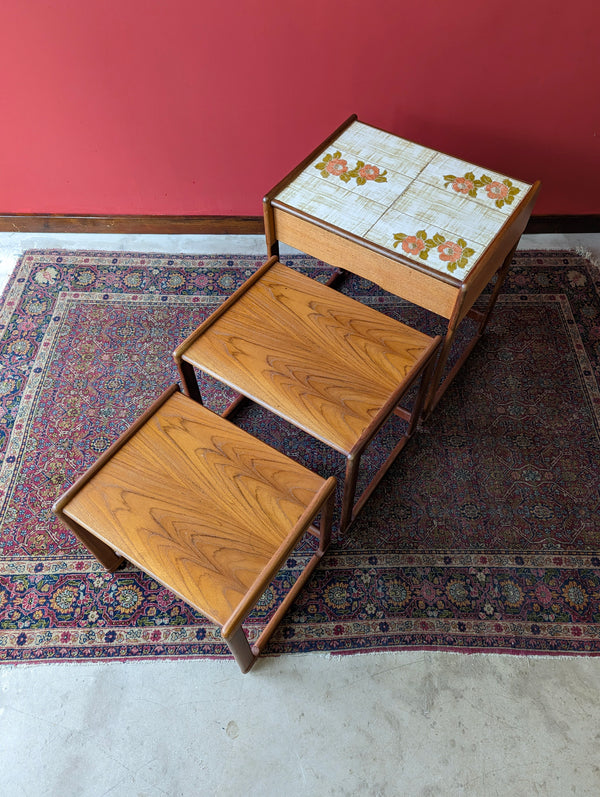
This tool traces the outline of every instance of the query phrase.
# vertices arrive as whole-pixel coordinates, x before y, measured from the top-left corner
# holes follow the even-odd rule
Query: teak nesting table
[[[384,289],[445,318],[449,321],[424,412],[429,414],[483,332],[522,233],[529,218],[541,183],[530,185],[427,148],[360,122],[354,114],[267,194],[263,202],[268,255],[279,255],[279,241],[320,259],[338,269],[350,271],[380,285]],[[479,327],[453,369],[440,384],[457,328],[467,315],[475,320]],[[472,306],[495,274],[499,274],[484,312],[476,311]]]
[[[416,428],[440,341],[424,334],[290,268],[272,258],[257,271],[173,352],[187,396],[202,401],[194,369],[203,371],[286,420],[347,457],[339,529],[345,531]],[[408,422],[408,428],[355,504],[354,498],[361,457],[378,430],[394,413]],[[411,409],[398,406],[418,379],[422,381]],[[223,415],[227,416],[238,404],[238,399]]]
[[[54,505],[54,511],[108,569],[115,570],[125,557],[219,625],[223,636],[243,671],[248,671],[330,543],[336,478],[322,478],[203,407],[194,369],[203,369],[241,394],[223,415],[227,417],[244,397],[256,401],[347,457],[339,531],[345,531],[414,431],[422,414],[431,411],[483,332],[540,187],[518,181],[418,145],[362,123],[353,115],[263,199],[269,260],[174,351],[187,396],[174,385],[144,413]],[[351,271],[448,320],[444,342],[413,329],[279,263],[278,242],[282,241],[339,269]],[[318,547],[253,646],[241,626],[291,552],[306,533],[318,537]],[[407,421],[407,429],[358,500],[354,502],[360,458],[379,429],[394,414]],[[469,315],[478,328],[450,373],[441,381],[458,326]],[[474,303],[496,273],[496,282],[484,311],[475,310]],[[400,406],[420,380],[410,409]]]

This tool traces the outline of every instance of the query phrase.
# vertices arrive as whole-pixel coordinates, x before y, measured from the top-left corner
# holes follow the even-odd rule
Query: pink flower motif
[[[425,248],[425,243],[422,239],[415,236],[407,236],[402,242],[402,248],[407,254],[412,255],[417,255]]]
[[[157,593],[156,598],[156,602],[159,608],[163,610],[168,609],[172,605],[173,601],[173,597],[171,593],[164,589]]]
[[[358,173],[360,177],[366,180],[374,180],[379,176],[380,172],[379,168],[376,166],[368,164],[359,169]]]
[[[35,593],[27,593],[23,599],[22,604],[23,608],[27,611],[31,611],[38,603],[38,597]]]
[[[421,594],[425,601],[431,603],[435,600],[436,596],[436,591],[434,586],[428,581],[424,581],[421,588]]]
[[[440,254],[440,260],[453,263],[457,261],[461,258],[463,250],[458,244],[450,241],[448,241],[439,245],[437,249]]]
[[[473,182],[463,177],[459,177],[452,183],[452,188],[457,192],[466,194],[473,189],[474,185]]]
[[[485,186],[485,188],[489,198],[496,200],[503,199],[507,197],[509,193],[509,188],[501,182],[493,181]]]
[[[331,174],[335,176],[339,176],[344,173],[348,171],[347,164],[347,160],[339,158],[335,158],[328,161],[325,167],[327,171]]]
[[[542,583],[538,583],[535,589],[535,594],[538,600],[543,606],[547,606],[551,604],[553,599],[553,596],[551,591],[546,584]]]

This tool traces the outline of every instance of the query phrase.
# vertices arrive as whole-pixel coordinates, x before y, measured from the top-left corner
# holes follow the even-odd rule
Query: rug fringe
[[[582,246],[578,246],[574,249],[578,255],[586,259],[593,265],[598,269],[600,269],[600,259],[593,254],[591,250],[587,249]]]

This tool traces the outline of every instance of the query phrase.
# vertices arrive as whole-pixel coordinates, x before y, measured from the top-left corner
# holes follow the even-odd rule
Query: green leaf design
[[[471,257],[474,253],[475,255],[475,250],[469,247],[467,247],[463,249],[463,256],[466,258]]]
[[[446,175],[442,178],[445,180],[449,182],[453,182],[457,179],[456,176],[452,175]]]
[[[477,190],[474,188],[468,192],[468,194],[469,196],[474,198],[477,197]]]
[[[426,241],[427,237],[427,234],[425,230],[420,230],[416,232],[416,237],[417,237],[425,241]]]
[[[474,181],[475,180],[475,176],[473,172],[469,172],[464,175],[464,178],[470,181]]]
[[[427,249],[423,249],[419,254],[419,257],[424,260],[427,260],[428,258],[428,251]]]
[[[438,233],[433,236],[433,242],[432,240],[433,245],[438,245],[445,242],[445,237],[439,233]]]
[[[394,234],[394,239],[395,239],[399,242],[404,240],[407,236],[406,234],[402,233],[397,233],[399,234]]]
[[[457,240],[457,244],[462,248],[466,247],[467,243],[463,238],[458,238]]]
[[[333,156],[334,159],[338,159],[342,157],[342,155],[341,151],[336,151]]]
[[[360,176],[358,176],[357,179],[357,185],[362,185],[366,184],[366,179]]]
[[[499,208],[501,208],[503,207],[505,203],[503,199],[498,199],[495,201],[495,205]]]
[[[492,177],[490,177],[486,175],[482,175],[481,179],[482,185],[485,185],[490,183],[493,182],[491,178]]]
[[[351,178],[351,176],[347,173],[343,173],[339,175],[340,179],[345,182],[350,182]]]

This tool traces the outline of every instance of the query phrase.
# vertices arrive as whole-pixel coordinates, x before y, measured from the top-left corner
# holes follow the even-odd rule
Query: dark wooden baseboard
[[[159,216],[137,215],[79,215],[45,214],[0,214],[0,232],[90,233],[183,235],[206,234],[241,235],[264,235],[263,216]],[[556,215],[532,216],[525,230],[526,234],[559,233],[600,233],[600,214],[583,215]]]
[[[263,216],[162,216],[140,215],[79,215],[45,214],[0,214],[0,232],[96,233],[131,234],[190,234],[264,235]]]
[[[525,230],[526,234],[577,233],[600,233],[600,214],[591,214],[587,215],[543,215],[531,217]]]

